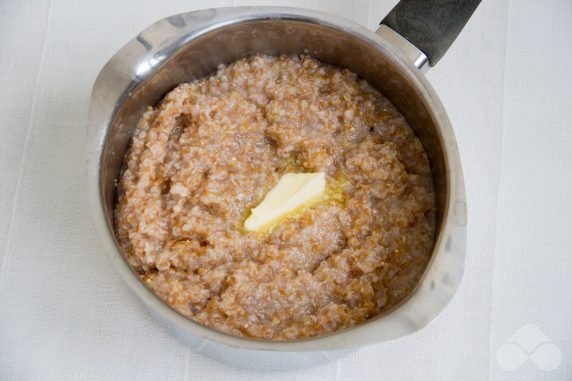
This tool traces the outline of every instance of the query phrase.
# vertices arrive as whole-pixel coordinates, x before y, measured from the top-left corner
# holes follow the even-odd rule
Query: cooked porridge
[[[147,111],[136,129],[119,184],[116,223],[119,240],[131,266],[159,297],[182,314],[206,326],[234,335],[270,340],[287,340],[323,335],[360,323],[400,303],[414,289],[428,262],[434,235],[435,203],[430,167],[425,151],[404,118],[386,98],[352,72],[326,65],[306,56],[266,56],[256,55],[219,68],[211,78],[180,85],[164,97],[158,106]],[[285,173],[325,172],[329,196],[263,232],[245,231],[243,222]]]

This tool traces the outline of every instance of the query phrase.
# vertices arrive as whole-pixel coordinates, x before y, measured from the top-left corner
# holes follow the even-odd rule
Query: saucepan
[[[180,14],[160,20],[140,33],[116,53],[102,69],[93,87],[90,109],[87,162],[90,201],[96,226],[111,262],[121,277],[148,308],[150,312],[182,342],[204,354],[235,366],[262,369],[286,369],[306,367],[333,359],[365,345],[392,340],[418,331],[434,319],[450,301],[459,285],[463,273],[466,245],[466,201],[460,158],[452,127],[442,104],[422,72],[436,64],[452,43],[478,5],[480,0],[401,0],[381,23],[376,33],[341,17],[304,9],[276,7],[245,7],[210,9]],[[148,107],[154,105],[178,84],[209,76],[218,66],[255,53],[291,55],[305,53],[323,62],[349,69],[365,79],[387,97],[404,115],[424,146],[430,161],[437,201],[437,223],[435,241],[430,262],[420,282],[410,297],[394,310],[352,328],[321,337],[285,342],[274,342],[235,337],[207,328],[184,317],[166,305],[145,286],[131,269],[120,251],[115,235],[113,212],[117,181],[132,134],[141,116]]]

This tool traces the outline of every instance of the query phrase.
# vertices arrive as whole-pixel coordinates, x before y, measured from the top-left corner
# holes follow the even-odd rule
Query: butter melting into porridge
[[[349,71],[326,65],[306,56],[255,56],[221,67],[209,78],[177,86],[154,108],[145,113],[136,129],[119,184],[115,220],[119,240],[131,266],[148,286],[168,305],[198,323],[233,335],[272,340],[287,340],[318,336],[355,325],[397,305],[414,289],[428,262],[434,238],[435,201],[429,163],[423,147],[399,111],[373,87]],[[258,231],[245,230],[245,220],[286,174],[325,173],[325,190],[318,199]]]

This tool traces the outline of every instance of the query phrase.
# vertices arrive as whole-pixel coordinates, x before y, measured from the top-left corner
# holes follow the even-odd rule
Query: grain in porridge
[[[119,241],[130,263],[143,280],[165,303],[189,318],[214,329],[234,335],[271,340],[285,340],[313,337],[349,327],[382,313],[403,301],[416,285],[427,264],[433,243],[435,204],[431,173],[424,148],[401,114],[383,95],[351,72],[320,63],[307,56],[254,56],[223,66],[209,78],[178,86],[143,116],[133,138],[119,185],[115,219]],[[243,222],[284,173],[325,172],[329,187],[335,196],[285,220],[264,234],[244,231]]]

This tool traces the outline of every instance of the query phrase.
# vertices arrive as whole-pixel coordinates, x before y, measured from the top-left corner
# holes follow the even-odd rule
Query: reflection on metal
[[[385,25],[381,25],[375,33],[379,35],[401,51],[409,62],[410,62],[416,67],[426,73],[429,67],[428,58],[425,54],[406,39],[389,27]]]
[[[147,60],[143,61],[136,67],[135,72],[136,76],[141,79],[145,77],[153,68],[162,62],[165,58],[164,56],[154,56],[156,57],[152,57]]]

